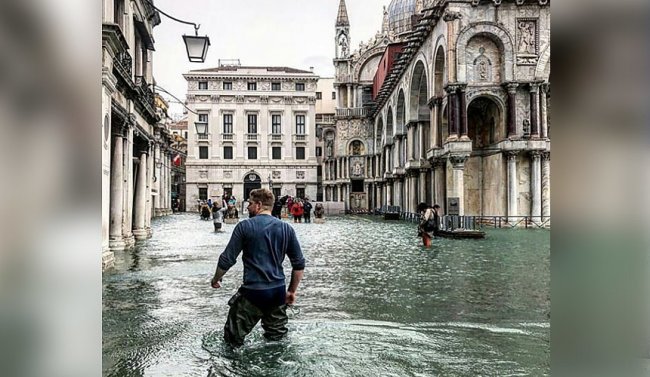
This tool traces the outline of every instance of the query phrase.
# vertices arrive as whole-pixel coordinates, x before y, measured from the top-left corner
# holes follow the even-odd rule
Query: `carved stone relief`
[[[198,90],[198,81],[196,81],[192,80],[194,81],[189,81],[188,86],[189,90]]]
[[[518,18],[516,21],[516,38],[517,64],[520,65],[532,65],[537,64],[539,52],[539,32],[536,18]]]
[[[272,179],[275,180],[280,180],[281,178],[281,171],[272,171]]]
[[[224,173],[224,178],[227,179],[231,179],[232,177],[232,171],[228,170],[226,170],[222,173]]]
[[[473,83],[489,83],[500,82],[501,78],[501,70],[502,60],[501,53],[495,42],[490,38],[483,36],[477,36],[470,39],[466,47],[467,75],[468,82]]]
[[[220,82],[214,80],[210,80],[208,83],[209,89],[212,90],[218,90],[220,87]]]
[[[245,90],[247,87],[247,83],[245,83],[242,81],[238,81],[233,84],[233,89],[236,90]]]
[[[199,170],[199,178],[203,179],[207,179],[208,177],[208,171],[206,170]]]
[[[261,90],[264,91],[269,91],[270,89],[270,82],[262,82],[260,86]]]
[[[296,179],[305,179],[305,171],[296,171]]]
[[[363,178],[365,170],[365,161],[366,161],[365,157],[358,156],[354,156],[349,158],[350,176],[354,178]]]

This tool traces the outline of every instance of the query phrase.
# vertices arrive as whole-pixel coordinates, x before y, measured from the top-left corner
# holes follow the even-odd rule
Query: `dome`
[[[392,0],[387,10],[388,14],[388,22],[389,30],[391,30],[397,34],[400,34],[411,30],[411,16],[415,14],[416,8],[416,0]]]

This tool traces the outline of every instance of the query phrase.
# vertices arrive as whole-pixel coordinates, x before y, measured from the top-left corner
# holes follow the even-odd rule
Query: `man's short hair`
[[[263,188],[258,189],[250,191],[250,201],[261,202],[264,210],[272,210],[275,200],[274,194],[270,190]]]

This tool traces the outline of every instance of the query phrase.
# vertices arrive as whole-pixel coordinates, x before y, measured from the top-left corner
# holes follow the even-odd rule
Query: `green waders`
[[[238,292],[229,301],[230,308],[224,330],[224,337],[225,341],[236,347],[243,345],[245,336],[249,334],[258,322],[261,320],[265,338],[269,340],[279,340],[287,334],[288,330],[286,326],[288,322],[287,312],[287,305],[282,305],[272,309],[267,312],[263,312]]]

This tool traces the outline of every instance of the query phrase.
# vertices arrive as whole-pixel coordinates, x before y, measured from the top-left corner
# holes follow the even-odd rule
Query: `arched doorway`
[[[261,188],[261,179],[259,175],[252,172],[245,175],[244,180],[244,196],[241,201],[248,200],[249,196],[250,198],[250,193],[252,190]]]
[[[473,149],[480,149],[485,148],[504,139],[506,134],[499,105],[491,98],[482,96],[472,100],[468,107],[467,113],[468,119],[468,135],[472,142]]]

